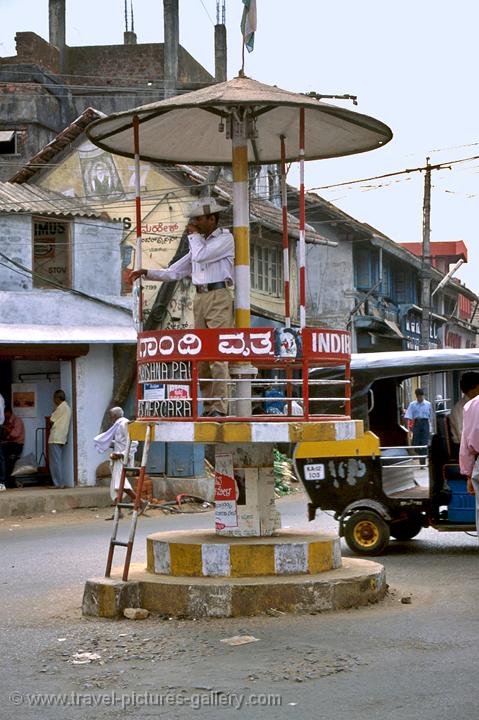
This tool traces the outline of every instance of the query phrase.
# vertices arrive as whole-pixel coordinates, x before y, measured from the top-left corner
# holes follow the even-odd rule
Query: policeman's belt
[[[213,290],[222,289],[228,287],[227,283],[224,281],[220,282],[216,282],[207,284],[196,285],[196,293],[203,293],[208,292]]]

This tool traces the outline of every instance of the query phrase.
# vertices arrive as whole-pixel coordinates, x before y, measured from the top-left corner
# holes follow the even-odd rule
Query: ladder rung
[[[117,503],[116,507],[121,508],[130,508],[130,509],[134,507],[134,505],[133,503],[119,502],[121,503]]]
[[[128,547],[129,543],[127,542],[121,541],[111,540],[111,545],[117,546]]]
[[[141,469],[140,467],[129,467],[125,466],[125,471],[130,472],[134,472],[139,473]]]

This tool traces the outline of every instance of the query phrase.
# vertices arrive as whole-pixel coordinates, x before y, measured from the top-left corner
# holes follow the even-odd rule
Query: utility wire
[[[435,165],[424,166],[393,172],[371,177],[353,180],[351,181],[310,188],[308,191],[321,190],[333,188],[371,181],[415,172],[427,171],[427,169],[434,170],[442,168],[447,168],[448,166],[460,163],[479,159],[479,155],[466,158],[439,163]]]
[[[100,304],[122,311],[131,316],[131,311],[126,307],[110,302],[98,297],[73,288],[67,288],[44,276],[31,270],[22,264],[1,252],[0,253],[0,257],[7,261],[9,263],[14,266],[13,268],[6,265],[0,261],[0,264],[13,271],[28,277],[36,278],[52,286],[52,287]],[[20,270],[15,270],[16,267]]]
[[[204,3],[203,0],[200,0],[201,4],[203,7],[212,25],[214,26],[214,23],[209,12]]]

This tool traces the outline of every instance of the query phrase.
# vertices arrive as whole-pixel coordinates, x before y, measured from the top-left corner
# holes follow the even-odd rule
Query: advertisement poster
[[[145,383],[143,387],[144,387],[144,393],[143,398],[146,400],[161,400],[165,399],[165,384]]]
[[[37,389],[35,384],[18,383],[16,384],[12,384],[12,409],[14,414],[19,417],[37,417]]]
[[[232,454],[223,454],[217,453],[215,465],[215,525],[217,530],[222,530],[226,528],[236,528],[238,524],[237,499],[237,490],[234,475]]]

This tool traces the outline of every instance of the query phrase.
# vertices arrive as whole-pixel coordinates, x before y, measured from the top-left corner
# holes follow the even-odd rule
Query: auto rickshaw
[[[372,556],[381,554],[386,550],[391,537],[403,541],[413,539],[423,528],[432,527],[439,531],[475,531],[475,498],[467,493],[465,477],[460,474],[457,452],[451,441],[448,420],[447,398],[443,395],[434,416],[431,440],[427,447],[412,447],[408,441],[408,430],[403,424],[404,385],[423,375],[428,375],[431,387],[435,384],[434,377],[440,377],[442,387],[453,388],[458,382],[461,371],[479,369],[479,347],[465,350],[435,350],[354,354],[351,359],[352,393],[352,417],[364,420],[365,434],[355,440],[311,442],[301,442],[295,447],[294,459],[296,471],[309,497],[308,512],[309,520],[314,520],[317,510],[332,511],[339,524],[339,533],[352,551],[359,555]],[[321,372],[313,370],[313,376]]]

